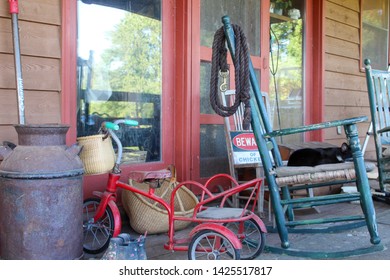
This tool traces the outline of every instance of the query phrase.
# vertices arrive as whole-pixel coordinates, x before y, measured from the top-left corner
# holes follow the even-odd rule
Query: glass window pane
[[[388,29],[389,21],[388,23],[389,11],[388,0],[383,0],[373,1],[363,0],[363,7],[362,18],[363,26],[362,45],[363,59],[367,58],[371,60],[372,68],[385,70],[388,66]]]
[[[209,62],[201,62],[200,69],[200,110],[201,114],[215,114],[210,104],[210,85],[211,67],[211,63]]]
[[[125,127],[118,132],[124,147],[124,162],[129,163],[148,161],[161,161],[161,118],[162,74],[161,63],[162,59],[161,0],[143,1],[78,0],[78,125],[77,130],[78,136],[83,136],[97,134],[102,121],[112,121],[123,118],[135,119],[140,123],[139,127]]]
[[[201,0],[201,45],[207,47],[212,47],[213,38],[216,30],[222,26],[221,17],[228,14],[233,24],[237,24],[242,27],[246,35],[250,49],[251,55],[260,55],[260,0]]]
[[[302,125],[304,117],[303,86],[303,55],[304,5],[304,0],[297,0],[292,2],[291,8],[297,9],[299,12],[295,18],[284,15],[271,14],[271,22],[270,31],[271,35],[270,56],[270,89],[269,93],[270,97],[271,117],[274,129],[296,127]],[[291,142],[298,142],[303,141],[303,134],[296,134],[285,137],[281,139],[284,143]]]
[[[211,68],[211,64],[210,62],[202,61],[200,67],[200,113],[203,114],[216,114],[212,108],[210,102],[210,86]],[[231,78],[227,77],[227,83],[229,89],[230,87],[230,79]],[[218,85],[219,83],[220,85],[221,81],[219,78]]]
[[[219,173],[229,173],[228,157],[224,129],[224,125],[201,125],[200,130],[200,176],[204,178],[212,176]]]

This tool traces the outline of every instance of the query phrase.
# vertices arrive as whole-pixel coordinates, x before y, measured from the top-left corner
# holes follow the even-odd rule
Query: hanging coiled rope
[[[235,86],[236,90],[235,97],[235,103],[231,106],[224,106],[221,101],[219,94],[218,82],[220,73],[226,73],[229,69],[227,62],[227,58],[226,39],[223,27],[217,30],[215,34],[212,49],[212,60],[210,84],[210,102],[213,109],[218,115],[225,117],[231,116],[235,113],[242,102],[244,105],[243,129],[247,130],[250,128],[251,118],[250,100],[249,65],[249,51],[245,35],[242,29],[237,25],[231,24],[235,35],[235,43],[236,47],[235,58],[233,61],[235,72]]]

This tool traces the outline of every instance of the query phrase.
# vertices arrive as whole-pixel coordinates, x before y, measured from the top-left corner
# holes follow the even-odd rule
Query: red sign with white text
[[[258,150],[256,142],[253,133],[239,133],[232,139],[233,145],[239,149],[245,150],[249,151]]]
[[[231,131],[230,134],[232,145],[233,156],[235,164],[242,164],[261,163],[261,160],[256,141],[253,132],[241,131]]]

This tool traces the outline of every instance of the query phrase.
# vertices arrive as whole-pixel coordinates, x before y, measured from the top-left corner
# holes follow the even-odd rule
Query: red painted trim
[[[191,179],[192,168],[191,159],[191,128],[192,124],[190,119],[192,109],[191,104],[191,76],[192,78],[191,59],[191,1],[176,1],[175,28],[175,32],[176,36],[175,41],[175,67],[174,71],[175,81],[174,95],[175,101],[175,116],[174,121],[176,134],[175,135],[176,146],[175,147],[175,161],[178,181]]]
[[[76,114],[77,100],[76,102],[77,90],[76,72],[77,62],[77,1],[62,1],[62,79],[62,92],[61,90],[62,106],[61,119],[62,123],[67,124],[71,126],[67,134],[67,144],[75,143],[76,139]]]
[[[217,115],[205,114],[201,114],[200,117],[200,123],[203,124],[218,124],[222,125],[224,124],[224,120],[221,116]]]
[[[305,49],[305,106],[306,110],[305,123],[310,124],[322,122],[324,119],[324,77],[325,73],[324,64],[324,38],[325,34],[324,29],[324,22],[325,18],[324,13],[325,0],[306,0]],[[305,136],[305,141],[324,141],[324,130],[318,130],[306,135]]]
[[[192,124],[192,130],[191,149],[192,153],[191,158],[191,171],[192,169],[191,177],[188,179],[198,181],[203,183],[205,180],[201,180],[200,173],[200,124],[201,126],[200,117],[200,61],[201,54],[200,47],[201,43],[200,36],[200,28],[201,24],[200,20],[201,14],[200,15],[201,0],[193,0],[191,10],[191,25],[192,29],[191,44],[192,51],[191,52],[191,60],[192,62],[191,67],[192,75],[191,80],[192,110],[191,114]]]
[[[306,7],[305,5],[306,10],[304,19],[305,23],[305,28],[304,32],[305,34],[304,38],[306,38],[304,42],[305,51],[304,52],[304,59],[305,63],[304,68],[305,68],[304,100],[305,115],[304,118],[304,124],[308,124],[313,123],[313,119],[312,115],[313,109],[313,105],[312,107],[314,97],[311,89],[313,89],[313,80],[309,77],[313,74],[312,63],[309,63],[312,59],[314,44],[314,39],[312,35],[313,33],[314,27],[309,24],[313,22],[313,10],[312,1],[310,0],[306,2]],[[310,141],[310,137],[307,136],[310,134],[305,134],[305,141]]]
[[[174,30],[175,26],[175,16],[174,18],[175,9],[173,1],[162,1],[162,47],[163,51],[162,58],[162,104],[161,111],[162,109],[161,131],[162,141],[161,145],[162,149],[162,166],[165,167],[170,164],[174,164],[174,149],[176,143],[174,139],[175,129],[173,122],[175,115],[174,88],[175,76],[171,73],[174,73],[175,61],[175,48],[171,47],[174,46],[175,34]]]

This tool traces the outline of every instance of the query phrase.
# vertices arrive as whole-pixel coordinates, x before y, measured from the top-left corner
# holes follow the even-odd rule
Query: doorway
[[[192,84],[192,95],[193,111],[191,115],[192,119],[192,125],[191,132],[193,136],[193,140],[191,149],[193,161],[193,171],[191,175],[192,179],[200,181],[204,181],[211,176],[218,173],[229,173],[227,150],[223,124],[223,118],[215,113],[211,107],[209,97],[209,86],[211,71],[212,45],[215,32],[222,26],[221,17],[228,14],[233,24],[237,24],[242,27],[246,35],[248,41],[252,62],[258,78],[258,82],[265,91],[268,87],[268,84],[262,83],[263,79],[267,79],[269,74],[263,71],[269,68],[262,64],[268,59],[268,45],[259,43],[268,37],[267,20],[263,13],[265,12],[265,1],[255,0],[192,0],[192,21],[193,29],[200,28],[200,33],[193,38],[193,50],[199,49],[199,53],[192,52],[195,56],[192,71],[199,74],[194,74]],[[230,89],[234,89],[234,76],[233,71],[230,71],[229,82]],[[198,139],[196,142],[194,138]]]

